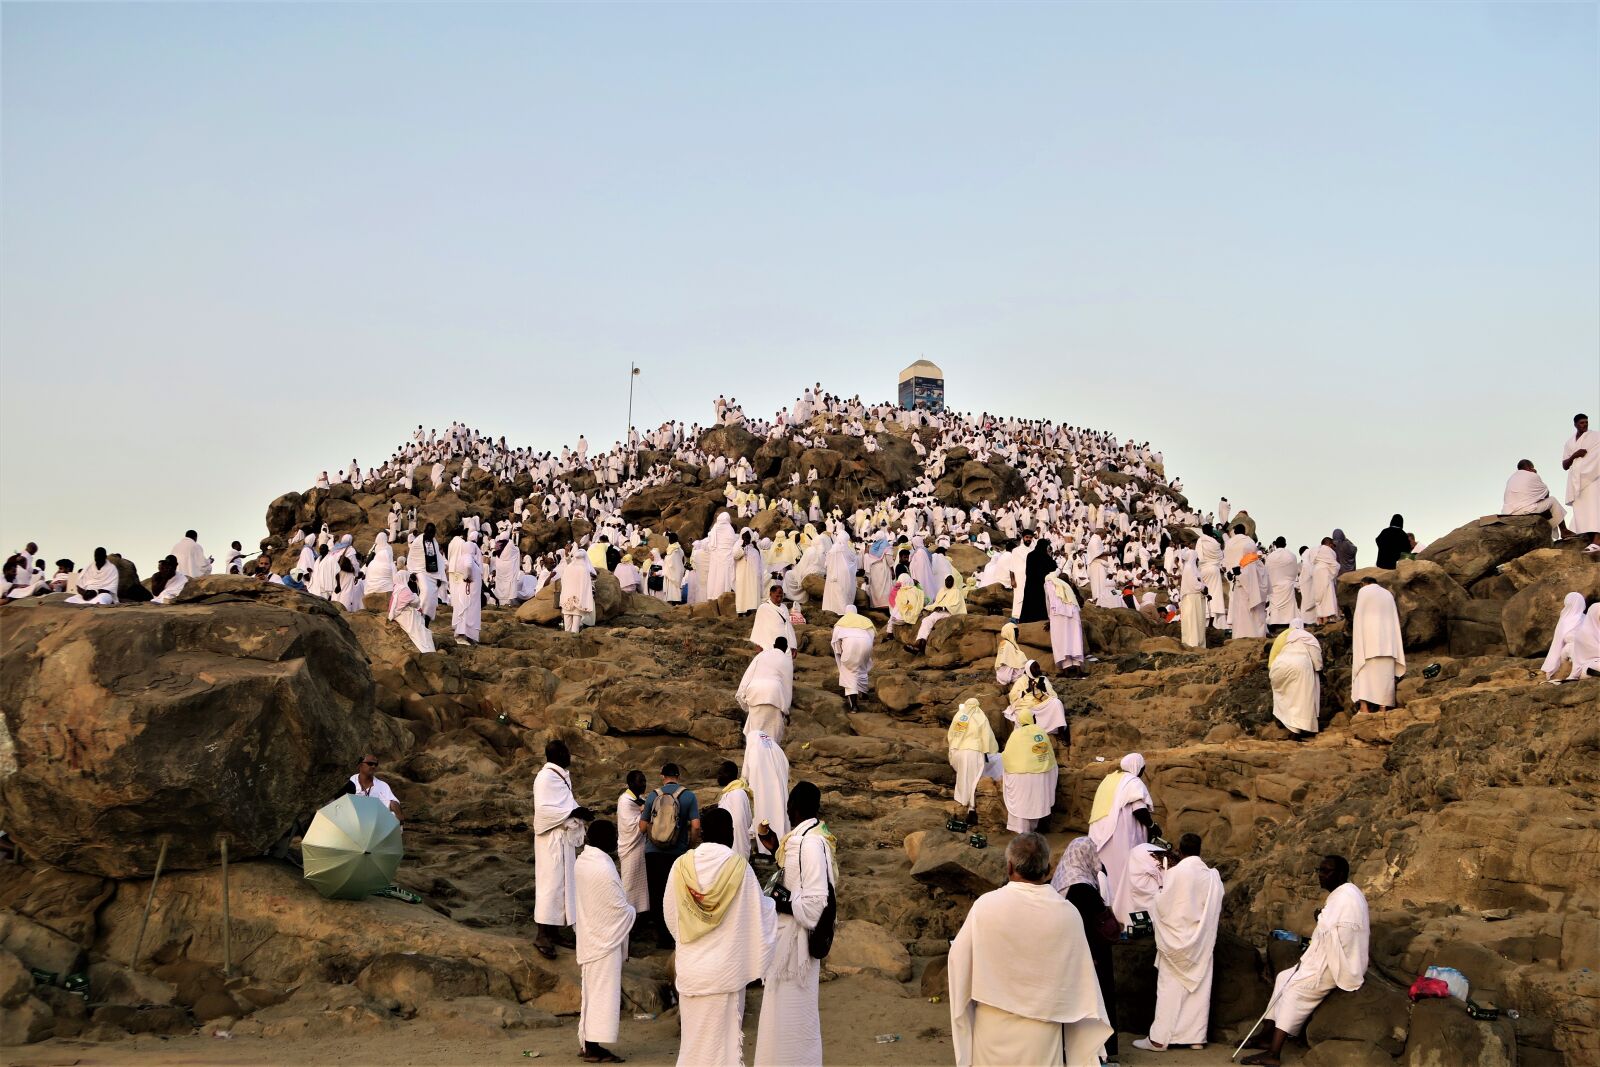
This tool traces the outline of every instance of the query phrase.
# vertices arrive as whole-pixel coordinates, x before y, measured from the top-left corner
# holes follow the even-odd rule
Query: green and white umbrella
[[[327,898],[361,899],[391,884],[403,854],[401,825],[384,802],[372,797],[346,794],[320,809],[302,840],[303,876]]]

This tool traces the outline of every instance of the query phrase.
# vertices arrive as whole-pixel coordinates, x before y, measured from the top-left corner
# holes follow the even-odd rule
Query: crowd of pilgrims
[[[938,620],[966,613],[969,594],[996,585],[1010,595],[992,666],[1010,727],[1003,743],[976,698],[955,708],[946,735],[955,781],[950,831],[976,831],[980,783],[993,781],[1007,817],[1006,885],[975,902],[948,956],[951,1023],[957,1063],[1116,1063],[1114,943],[1145,931],[1157,945],[1155,1020],[1139,1049],[1203,1046],[1207,1040],[1213,953],[1224,888],[1195,834],[1162,840],[1141,754],[1129,752],[1097,788],[1085,836],[1070,840],[1056,864],[1036,828],[1053,813],[1067,715],[1039,659],[1068,674],[1086,663],[1078,585],[1098,604],[1179,620],[1184,644],[1203,648],[1212,632],[1275,638],[1268,659],[1275,716],[1298,738],[1317,731],[1323,654],[1311,627],[1340,617],[1334,581],[1356,566],[1356,547],[1338,531],[1295,554],[1281,538],[1262,547],[1221,501],[1215,516],[1187,509],[1149,447],[1050,422],[910,411],[829,396],[816,387],[769,421],[748,421],[736,400],[717,398],[716,422],[821,448],[830,433],[858,436],[872,453],[884,432],[906,435],[923,465],[912,489],[848,512],[825,506],[818,471],[793,472],[784,491],[767,498],[747,461],[701,451],[702,428],[672,422],[593,456],[585,439],[557,454],[510,448],[458,424],[441,434],[418,431],[385,464],[364,473],[357,463],[317,483],[399,495],[464,485],[476,471],[525,489],[505,515],[468,515],[448,539],[397,500],[366,550],[325,526],[295,532],[283,573],[233,543],[220,569],[294,587],[359,612],[370,594],[388,593],[388,614],[424,652],[434,650],[430,623],[446,603],[458,643],[477,643],[483,603],[518,604],[554,582],[566,630],[595,622],[595,576],[610,571],[624,591],[692,605],[732,594],[737,613],[752,615],[752,657],[733,697],[743,714],[744,761],[720,765],[717,803],[704,809],[670,762],[653,791],[632,771],[612,823],[576,803],[571,752],[553,740],[534,784],[537,950],[553,957],[570,927],[583,977],[578,1049],[585,1062],[617,1062],[622,969],[635,923],[647,919],[661,947],[671,949],[683,1031],[679,1065],[741,1063],[745,986],[765,986],[754,1063],[821,1064],[818,980],[833,921],[838,862],[815,784],[791,781],[782,744],[793,700],[796,631],[820,578],[820,610],[837,618],[829,638],[848,707],[867,693],[877,626],[856,610],[858,594],[924,648]],[[1299,965],[1279,973],[1252,1063],[1271,1064],[1329,991],[1361,987],[1371,936],[1366,901],[1342,856],[1326,856],[1316,870],[1327,897]],[[1369,577],[1359,587],[1352,619],[1352,701],[1368,712],[1392,706],[1405,663],[1395,598]],[[725,507],[692,545],[621,520],[622,504],[637,492],[677,479],[686,464],[723,483]],[[4,596],[68,592],[71,604],[116,604],[119,575],[103,549],[80,571],[63,559],[47,579],[35,544],[5,561]],[[936,500],[935,489],[953,448],[1011,465],[1027,486],[1019,500],[962,508]],[[1577,592],[1564,605],[1544,673],[1600,671],[1600,622]],[[151,598],[166,603],[216,564],[189,530],[157,568]],[[586,521],[593,535],[537,560],[519,551],[524,529],[557,518]],[[1414,544],[1398,515],[1379,540],[1378,567],[1392,567]],[[957,543],[984,550],[985,564],[964,576],[950,559]],[[1025,648],[1018,626],[1047,622],[1049,656]],[[769,539],[742,523],[772,507],[788,520]]]

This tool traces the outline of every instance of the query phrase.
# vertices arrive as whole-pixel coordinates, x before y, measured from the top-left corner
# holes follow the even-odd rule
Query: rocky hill
[[[423,655],[378,611],[346,614],[305,594],[228,576],[193,581],[175,605],[74,609],[49,596],[0,607],[0,819],[25,856],[0,881],[0,1043],[191,1032],[198,1024],[265,1039],[380,1031],[454,1037],[572,1026],[579,990],[570,952],[549,963],[532,952],[531,785],[545,740],[560,735],[571,746],[580,801],[611,814],[626,771],[678,761],[692,785],[714,796],[713,769],[740,740],[733,690],[753,650],[729,600],[672,608],[599,577],[597,627],[568,636],[537,610],[486,609],[480,647],[451,644],[447,609],[435,623],[440,651]],[[1600,560],[1549,543],[1542,519],[1483,519],[1468,523],[1379,579],[1397,593],[1410,663],[1398,711],[1351,720],[1345,625],[1318,627],[1326,658],[1322,734],[1297,743],[1274,724],[1261,639],[1185,651],[1172,628],[1131,610],[1084,607],[1089,675],[1054,679],[1071,719],[1055,813],[1044,827],[1058,846],[1083,829],[1095,785],[1125,751],[1142,751],[1163,828],[1201,834],[1228,887],[1212,1017],[1214,1038],[1240,1037],[1260,1012],[1285,943],[1266,938],[1276,926],[1309,933],[1319,896],[1312,871],[1323,852],[1345,853],[1373,908],[1372,974],[1360,993],[1334,995],[1311,1020],[1306,1064],[1591,1064],[1600,1056],[1600,680],[1551,687],[1536,669],[1565,592],[1600,596]],[[865,710],[846,713],[826,642],[833,618],[812,609],[800,634],[792,728],[784,743],[795,777],[816,781],[841,845],[841,930],[824,989],[843,989],[913,1037],[872,1062],[943,1062],[949,1055],[942,958],[973,897],[1003,879],[1004,812],[987,782],[979,797],[987,850],[945,830],[953,781],[943,734],[954,707],[975,696],[1006,737],[991,657],[1009,598],[979,593],[971,614],[939,623],[924,654],[880,635]],[[266,853],[311,797],[332,796],[364,750],[375,750],[407,813],[402,883],[424,903],[325,901]],[[830,506],[848,507],[907,486],[916,470],[909,443],[896,442],[869,460],[852,437],[812,450],[719,427],[705,447],[747,457],[773,485],[812,465],[824,473]],[[293,527],[320,521],[364,544],[381,525],[391,497],[339,487],[280,497],[267,510],[268,550],[282,550]],[[721,500],[721,487],[690,471],[627,502],[625,517],[700,537]],[[1429,963],[1460,967],[1482,1000],[1518,1014],[1477,1022],[1453,1003],[1407,1004],[1403,986]],[[508,508],[517,489],[474,474],[461,489],[402,499],[447,532],[474,511]],[[1003,500],[1020,490],[1015,470],[953,457],[938,492],[952,501]],[[1154,1000],[1149,941],[1119,947],[1123,1031],[1142,1034]],[[626,964],[626,1012],[667,1011],[668,957],[646,953]],[[554,548],[587,531],[536,519],[522,531],[525,552]],[[89,975],[89,998],[31,982],[26,969]],[[224,932],[218,835],[230,839],[230,924]],[[869,1062],[830,1023],[830,1061]],[[142,940],[140,920],[163,841],[166,866]],[[1048,632],[1033,623],[1020,636],[1049,671]],[[1341,578],[1341,601],[1351,602],[1359,572]],[[672,1014],[622,1030],[672,1027]]]

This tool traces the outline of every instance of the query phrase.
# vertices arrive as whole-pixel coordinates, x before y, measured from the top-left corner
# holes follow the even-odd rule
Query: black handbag
[[[814,928],[807,933],[808,951],[812,958],[820,960],[826,958],[831,950],[835,935],[837,914],[837,902],[831,873],[828,879],[828,891],[827,902]],[[801,862],[800,872],[803,882],[803,847],[797,852]]]

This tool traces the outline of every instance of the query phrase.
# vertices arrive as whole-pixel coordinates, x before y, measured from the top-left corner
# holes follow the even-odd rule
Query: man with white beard
[[[1562,467],[1567,473],[1566,502],[1572,508],[1570,527],[1579,537],[1587,535],[1589,541],[1585,552],[1600,552],[1600,431],[1589,430],[1589,416],[1581,413],[1573,417],[1574,434],[1563,446]]]
[[[559,582],[559,599],[566,632],[575,634],[580,632],[582,626],[586,620],[592,620],[595,609],[593,595],[594,566],[585,554],[574,548],[560,571]]]
[[[759,653],[751,660],[736,692],[736,702],[746,713],[744,732],[747,739],[756,733],[765,733],[781,744],[786,721],[792,700],[794,663],[785,637],[774,638],[772,647]]]
[[[1098,1067],[1105,1042],[1113,1034],[1078,909],[1051,889],[1050,844],[1039,834],[1025,833],[1006,846],[1007,884],[975,901],[949,951],[948,967],[951,1021],[956,1067],[999,1065],[1030,1067]]]
[[[1175,1047],[1203,1048],[1207,1040],[1213,973],[1213,956],[1224,890],[1220,875],[1200,859],[1201,839],[1191,832],[1182,836],[1178,844],[1179,862],[1167,870],[1151,913],[1156,949],[1157,985],[1155,1015],[1148,1038],[1135,1040],[1134,1047],[1153,1052]]]
[[[474,531],[459,535],[451,541],[447,562],[453,630],[458,645],[474,645],[479,643],[481,616],[482,565],[477,544],[478,534]]]
[[[1265,1051],[1241,1061],[1253,1067],[1278,1067],[1286,1038],[1299,1032],[1314,1010],[1335,987],[1352,993],[1362,986],[1369,961],[1370,935],[1369,909],[1363,893],[1349,881],[1349,862],[1339,855],[1324,856],[1316,871],[1320,886],[1329,892],[1318,914],[1315,930],[1296,966],[1278,973],[1264,1018],[1272,1020],[1252,1046]]]
[[[212,560],[206,556],[202,547],[198,544],[196,531],[190,529],[173,547],[170,554],[176,557],[178,566],[177,571],[187,579],[193,579],[209,575],[212,570]]]
[[[1267,608],[1267,626],[1285,627],[1298,616],[1296,589],[1299,567],[1299,561],[1295,554],[1287,548],[1286,538],[1280,536],[1273,542],[1274,548],[1266,557],[1264,567],[1270,591]]]
[[[1100,783],[1094,796],[1087,830],[1106,872],[1109,893],[1108,904],[1123,927],[1129,926],[1133,888],[1130,882],[1128,864],[1130,853],[1159,832],[1151,816],[1152,797],[1142,777],[1145,761],[1141,754],[1131,752],[1120,761],[1119,770],[1111,772]]]
[[[843,616],[846,606],[854,603],[856,594],[856,580],[859,558],[846,535],[841,531],[828,553],[826,564],[826,578],[822,609]]]
[[[544,765],[535,777],[533,790],[535,847],[535,921],[538,929],[534,943],[535,949],[548,960],[556,957],[557,929],[572,924],[576,910],[576,884],[574,876],[576,849],[584,840],[584,823],[593,818],[589,810],[579,805],[575,799],[570,770],[571,756],[565,742],[557,738],[546,743]]]
[[[771,648],[776,637],[785,637],[792,655],[797,646],[790,613],[783,603],[782,587],[776,583],[769,583],[766,599],[756,609],[749,641],[761,650]]]
[[[580,1056],[585,1062],[618,1062],[618,1058],[599,1043],[618,1040],[622,992],[622,968],[628,954],[628,940],[636,914],[614,863],[608,853],[616,851],[618,834],[615,823],[599,819],[588,826],[585,844],[574,863],[576,960],[581,970],[581,996],[578,1029]]]
[[[858,710],[856,697],[868,691],[875,632],[872,622],[859,614],[854,605],[849,604],[832,630],[830,644],[835,656],[840,685],[844,693],[847,708],[851,711]]]
[[[1396,679],[1404,675],[1406,668],[1401,628],[1396,603],[1392,594],[1372,578],[1363,578],[1357,597],[1351,623],[1352,643],[1352,698],[1358,714],[1396,706]]]
[[[1530,460],[1524,459],[1519,461],[1517,468],[1506,484],[1499,515],[1544,514],[1548,517],[1554,541],[1573,534],[1564,521],[1566,512],[1554,497]]]
[[[701,844],[681,856],[670,869],[663,898],[663,917],[677,945],[674,961],[674,985],[679,997],[680,1039],[677,1067],[743,1067],[742,1026],[746,986],[769,973],[776,940],[776,913],[773,901],[762,894],[759,882],[749,864],[732,851],[733,827],[729,813],[717,807],[705,811]]]
[[[829,907],[837,868],[834,837],[820,818],[820,790],[808,781],[797,783],[787,799],[787,820],[794,828],[784,834],[761,822],[760,845],[774,856],[788,897],[776,900],[777,924],[772,962],[763,980],[763,997],[754,1067],[822,1067],[823,1051],[818,999],[821,960],[812,956],[808,937],[822,924],[832,924],[834,916]]]

